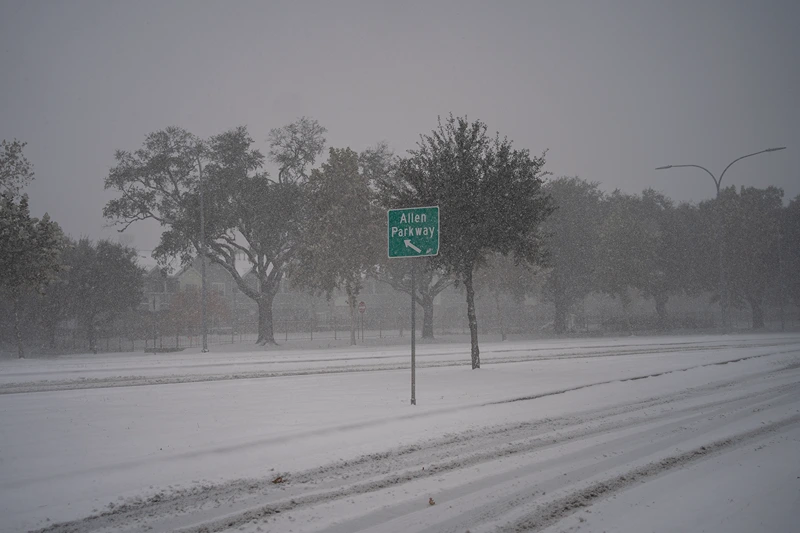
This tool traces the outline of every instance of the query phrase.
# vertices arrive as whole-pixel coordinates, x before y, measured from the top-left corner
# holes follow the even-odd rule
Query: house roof
[[[241,256],[236,262],[236,270],[239,275],[243,278],[250,273],[253,268],[247,259]],[[197,258],[190,263],[184,265],[172,274],[177,277],[185,273],[188,269],[193,268],[199,271],[199,268],[195,266],[195,262]]]
[[[145,269],[147,273],[151,273],[155,270],[160,270],[164,267],[158,263],[156,259],[152,257],[152,251],[138,251],[136,258],[137,265]],[[173,272],[180,266],[180,262],[177,258],[168,262],[166,266]]]
[[[152,256],[152,251],[139,251],[137,255],[137,264],[145,269],[149,273],[164,268]],[[171,277],[177,277],[184,273],[191,268],[200,269],[194,267],[194,261],[182,266],[179,258],[174,258],[167,263],[167,266]],[[253,270],[253,266],[243,254],[237,254],[236,266],[236,270],[243,279],[246,276]]]

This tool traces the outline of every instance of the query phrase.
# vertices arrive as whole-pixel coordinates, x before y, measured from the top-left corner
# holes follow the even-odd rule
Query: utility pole
[[[233,303],[232,308],[232,323],[231,325],[232,332],[231,344],[235,343],[235,335],[237,327],[236,304],[236,293],[237,289],[234,283],[231,286]]]
[[[202,164],[199,151],[198,150],[197,159],[199,174],[199,196],[200,204],[199,208],[200,220],[200,242],[201,248],[200,252],[201,264],[201,305],[202,327],[202,347],[201,351],[204,353],[208,352],[207,333],[207,291],[206,268],[206,245],[205,234],[204,203],[204,189]]]
[[[785,312],[784,308],[785,304],[784,300],[785,292],[784,278],[783,274],[782,255],[783,221],[783,217],[779,214],[780,217],[778,221],[778,240],[777,245],[778,257],[779,295],[779,308],[781,327],[781,332],[785,331]]]
[[[153,351],[154,355],[157,352],[156,348],[157,340],[157,313],[156,296],[154,293],[153,298]]]

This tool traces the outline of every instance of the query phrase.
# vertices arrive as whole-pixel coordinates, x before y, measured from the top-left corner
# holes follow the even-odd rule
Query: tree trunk
[[[24,349],[20,325],[20,299],[19,294],[15,292],[13,297],[14,317],[14,331],[17,344],[18,352],[18,358],[25,358]]]
[[[625,295],[621,295],[621,301],[623,309],[623,312],[629,335],[634,336],[633,328],[631,320],[630,308],[631,300]]]
[[[495,292],[494,295],[495,300],[498,319],[499,326],[501,335],[501,341],[507,341],[506,333],[504,328],[504,324],[499,292]]]
[[[269,291],[263,292],[256,302],[258,306],[258,338],[256,343],[263,346],[267,344],[275,345],[276,343],[274,336],[273,315],[273,303],[275,294]]]
[[[763,329],[765,326],[763,309],[761,303],[761,301],[757,298],[752,298],[748,297],[748,302],[750,306],[752,314],[752,329]]]
[[[356,340],[357,318],[357,294],[349,294],[348,290],[348,305],[350,312],[350,345],[352,346],[357,344]]]
[[[628,306],[625,306],[624,309],[625,318],[629,335],[632,336],[634,335],[633,327],[632,325],[630,313]]]
[[[429,295],[424,295],[422,298],[423,318],[422,339],[433,339],[434,337],[433,319],[434,315],[434,299]]]
[[[89,351],[95,354],[97,353],[96,344],[96,338],[94,324],[94,317],[90,316],[87,320],[86,327],[86,334],[88,346],[88,351]]]
[[[472,369],[476,369],[480,368],[480,362],[478,340],[478,328],[475,309],[474,298],[474,289],[473,284],[472,269],[470,268],[464,277],[464,283],[466,291],[467,305],[467,310],[470,333],[471,341],[471,351]]]
[[[555,310],[554,323],[554,332],[557,334],[563,334],[567,332],[567,319],[569,308],[568,302],[565,289],[561,282],[561,278],[558,274],[554,272],[553,287],[553,297]]]
[[[48,332],[49,346],[52,350],[56,348],[56,322],[54,321],[48,324]]]
[[[554,328],[555,334],[563,334],[567,332],[567,324],[568,306],[565,298],[556,295],[554,301],[555,307]]]
[[[669,297],[665,294],[657,294],[654,296],[656,311],[659,317],[660,326],[662,330],[668,329],[668,320],[667,305]]]

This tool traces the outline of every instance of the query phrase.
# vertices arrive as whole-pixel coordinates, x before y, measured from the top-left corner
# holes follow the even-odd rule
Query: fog
[[[788,531],[796,526],[800,392],[800,183],[795,163],[800,137],[800,1],[323,1],[0,1],[0,530],[48,533],[127,531],[281,532],[696,531]]]
[[[246,124],[259,148],[265,151],[268,132],[303,116],[313,117],[329,129],[328,145],[360,151],[382,139],[401,154],[434,127],[438,115],[469,115],[535,153],[549,149],[547,169],[555,175],[573,175],[632,193],[651,187],[680,202],[714,197],[714,185],[703,171],[654,172],[656,166],[685,163],[703,165],[718,174],[735,157],[772,146],[800,146],[800,108],[796,104],[800,72],[798,61],[800,6],[791,0],[762,2],[504,2],[497,6],[478,2],[234,2],[29,2],[6,0],[0,6],[0,138],[28,141],[27,153],[37,175],[29,191],[33,213],[48,212],[72,237],[115,237],[100,213],[109,196],[102,184],[117,149],[135,150],[147,134],[175,124],[203,137]],[[783,187],[787,200],[800,193],[800,183],[791,151],[740,163],[725,176],[726,184]],[[158,227],[144,224],[130,229],[138,249],[151,249],[158,243]]]

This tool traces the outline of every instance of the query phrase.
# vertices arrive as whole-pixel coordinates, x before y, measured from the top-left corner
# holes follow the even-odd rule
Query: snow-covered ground
[[[482,344],[482,369],[470,371],[468,344],[439,343],[418,345],[417,406],[411,406],[408,346],[360,346],[352,348],[256,350],[239,346],[158,355],[138,353],[0,361],[0,530],[99,531],[473,531],[792,531],[800,518],[800,334],[497,342]]]

